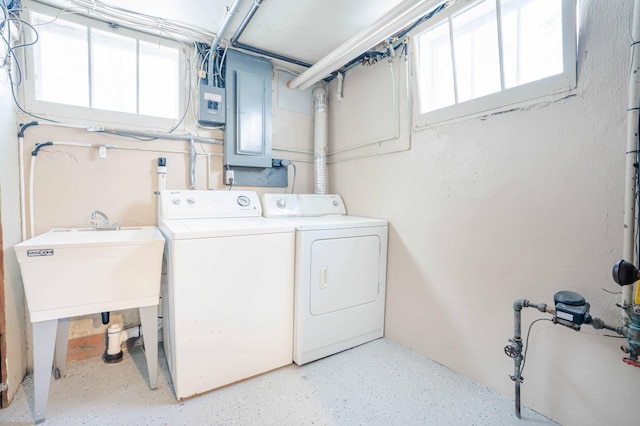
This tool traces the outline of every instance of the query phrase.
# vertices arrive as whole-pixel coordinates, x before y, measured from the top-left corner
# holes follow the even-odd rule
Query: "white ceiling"
[[[314,63],[382,16],[403,0],[264,0],[251,22],[239,40],[243,44],[273,52],[310,63]],[[233,0],[102,0],[102,2],[137,12],[181,22],[217,33],[221,27],[227,7],[231,5]],[[255,0],[240,0],[241,2],[224,35],[225,40],[231,38],[253,4]],[[65,7],[69,5],[65,0],[40,0],[40,2]]]

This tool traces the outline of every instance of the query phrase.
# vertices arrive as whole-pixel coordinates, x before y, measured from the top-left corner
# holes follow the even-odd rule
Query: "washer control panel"
[[[263,216],[268,217],[314,217],[332,215],[346,215],[346,208],[340,196],[336,194],[264,194],[262,198]]]
[[[249,217],[259,217],[262,213],[259,197],[254,191],[220,191],[198,190],[164,190],[159,193],[160,219],[195,219],[218,218]]]

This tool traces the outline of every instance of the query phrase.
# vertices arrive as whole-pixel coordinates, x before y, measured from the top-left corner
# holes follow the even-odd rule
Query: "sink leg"
[[[63,318],[58,320],[55,346],[54,361],[54,376],[56,380],[60,378],[65,373],[66,359],[68,344],[68,336],[69,332],[70,318]]]
[[[157,326],[158,308],[157,304],[152,306],[140,307],[139,312],[141,320],[142,331],[147,364],[149,376],[150,389],[157,389],[158,375],[158,335]]]
[[[34,375],[34,420],[36,424],[44,422],[49,389],[56,336],[58,319],[38,322],[32,323],[33,337]]]

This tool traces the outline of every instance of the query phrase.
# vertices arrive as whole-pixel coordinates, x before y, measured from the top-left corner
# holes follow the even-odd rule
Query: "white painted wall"
[[[361,154],[373,157],[333,163],[330,167],[330,190],[342,194],[350,214],[389,219],[390,223],[386,319],[386,336],[513,399],[513,361],[505,356],[502,349],[513,334],[513,300],[520,298],[552,304],[555,291],[574,290],[591,302],[591,313],[614,325],[618,322],[617,297],[601,290],[620,291],[610,277],[611,265],[621,257],[626,115],[632,1],[580,1],[578,87],[575,96],[488,117],[468,119],[408,135],[403,107],[402,135],[397,140],[334,156],[339,159]],[[622,363],[621,340],[595,335],[602,334],[587,326],[581,333],[545,322],[533,326],[522,391],[522,403],[565,425],[627,424],[637,400],[639,371]],[[390,87],[386,62],[367,68],[358,67],[346,75],[343,104],[330,97],[330,152],[390,135]],[[530,321],[545,315],[531,309],[523,313],[524,334]],[[375,153],[410,146],[410,150],[381,156]]]
[[[26,372],[26,358],[25,313],[24,298],[18,263],[12,246],[20,241],[19,193],[18,178],[18,146],[16,118],[13,108],[10,82],[5,71],[0,69],[0,201],[4,256],[0,261],[4,261],[5,285],[5,307],[7,350],[6,357],[8,373],[8,397],[12,400]]]

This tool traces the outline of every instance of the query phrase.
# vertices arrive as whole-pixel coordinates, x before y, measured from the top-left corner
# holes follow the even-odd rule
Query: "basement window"
[[[112,123],[166,129],[173,128],[179,121],[185,107],[184,71],[181,65],[184,61],[185,50],[183,44],[122,28],[103,22],[75,15],[62,15],[60,11],[53,13],[44,8],[34,11],[33,6],[29,12],[29,20],[38,33],[38,41],[26,54],[27,69],[24,88],[25,104],[29,112],[55,119],[70,119],[101,123]]]
[[[431,26],[414,37],[417,47],[416,67],[418,103],[418,124],[423,126],[465,116],[494,110],[574,89],[576,80],[576,27],[575,0],[461,0],[439,15],[439,21],[431,22]]]

